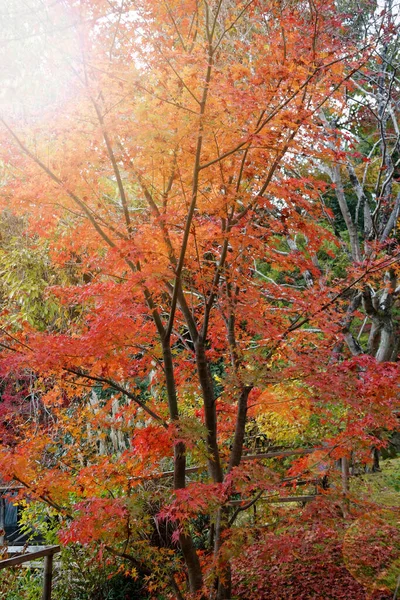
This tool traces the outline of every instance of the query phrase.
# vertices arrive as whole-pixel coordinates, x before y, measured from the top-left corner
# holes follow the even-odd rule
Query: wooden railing
[[[27,562],[44,557],[44,568],[43,585],[42,600],[51,600],[52,581],[53,571],[53,556],[60,551],[60,546],[56,545],[55,546],[41,547],[40,549],[33,551],[29,551],[25,554],[20,555],[0,561],[0,570],[2,569],[20,565]]]

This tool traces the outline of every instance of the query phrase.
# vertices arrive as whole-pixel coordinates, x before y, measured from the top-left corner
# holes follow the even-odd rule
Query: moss
[[[381,461],[381,472],[360,475],[351,479],[351,491],[369,499],[383,506],[400,506],[400,457]]]

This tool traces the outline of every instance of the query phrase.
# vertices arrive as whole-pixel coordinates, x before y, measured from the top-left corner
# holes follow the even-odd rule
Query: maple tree
[[[375,235],[368,228],[371,198],[358,186],[358,159],[333,115],[344,115],[382,43],[387,45],[396,30],[391,14],[380,15],[378,31],[360,38],[351,34],[350,17],[328,2],[122,2],[68,0],[63,5],[74,32],[64,56],[75,94],[60,98],[56,107],[20,120],[2,115],[2,205],[20,218],[26,239],[1,247],[11,266],[1,280],[6,291],[7,277],[18,293],[3,292],[2,373],[16,388],[3,413],[4,436],[0,472],[61,513],[69,525],[59,534],[65,543],[97,544],[101,551],[125,560],[134,574],[146,575],[149,589],[166,588],[179,599],[189,593],[222,599],[231,597],[231,565],[242,534],[240,516],[268,492],[283,494],[288,479],[314,478],[334,461],[357,450],[362,459],[378,441],[376,431],[395,429],[398,373],[394,340],[384,344],[389,309],[392,317],[398,252],[394,236],[398,202],[393,195],[395,142],[389,163],[387,150],[389,101],[383,99],[378,120],[383,161],[392,186],[376,174]],[[285,465],[248,456],[248,432],[252,423],[269,434],[287,421],[296,422],[298,437],[312,447],[285,472]],[[373,352],[360,352],[353,334],[362,300],[366,318],[372,319]],[[351,259],[347,259],[342,231],[337,239],[331,208],[335,196],[347,229]],[[36,268],[36,299],[20,282],[31,267],[17,258],[22,248]],[[352,216],[345,195],[343,160],[358,201],[357,218]],[[15,379],[41,408],[27,420]],[[378,306],[373,306],[371,287],[387,271]],[[390,68],[380,76],[395,94]],[[357,228],[361,207],[365,213],[363,235]],[[67,18],[56,6],[52,23]]]

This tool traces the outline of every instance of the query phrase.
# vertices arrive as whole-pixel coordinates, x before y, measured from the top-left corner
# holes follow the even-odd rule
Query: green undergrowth
[[[350,483],[351,492],[384,506],[393,506],[400,507],[400,457],[387,459],[380,462],[381,472],[362,474],[351,478]]]

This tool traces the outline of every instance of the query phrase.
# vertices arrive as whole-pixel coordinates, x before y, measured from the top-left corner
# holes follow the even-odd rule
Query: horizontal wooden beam
[[[310,454],[317,450],[323,449],[328,451],[330,448],[315,447],[311,448],[297,448],[284,450],[280,450],[263,453],[243,455],[241,461],[247,461],[277,458],[282,458],[290,456],[303,455]],[[173,470],[147,476],[141,476],[132,478],[133,481],[146,480],[156,480],[171,477],[175,474]],[[186,468],[186,474],[196,473],[207,469],[207,465],[200,465]]]
[[[243,455],[241,460],[244,461],[263,459],[286,457],[290,456],[310,454],[317,450],[323,449],[319,447],[315,447],[313,448],[301,448],[284,450],[280,450],[271,452]]]
[[[0,485],[0,493],[5,492],[9,492],[16,491],[24,488],[25,487],[19,484],[11,484],[9,485]]]
[[[60,546],[56,545],[54,546],[43,547],[42,549],[17,556],[0,561],[0,570],[6,568],[23,564],[23,563],[34,560],[44,557],[53,555],[56,553],[60,552]]]
[[[27,546],[20,544],[22,545],[13,545],[7,546],[6,551],[7,549],[7,554],[12,555],[22,555],[28,553],[38,552],[39,551],[46,550],[50,547],[47,545],[35,545]]]
[[[268,503],[285,503],[308,502],[314,500],[317,494],[312,495],[294,496],[290,496],[282,497],[276,496],[270,497],[266,496],[262,496],[256,501],[258,502],[262,501]],[[248,499],[246,500],[234,500],[229,502],[229,506],[238,506],[242,505],[244,506],[252,500]]]
[[[314,500],[316,496],[316,494],[312,494],[314,495],[295,496],[281,497],[265,498],[261,498],[261,500],[265,500],[266,502],[273,503],[287,503],[304,502],[308,502]]]

